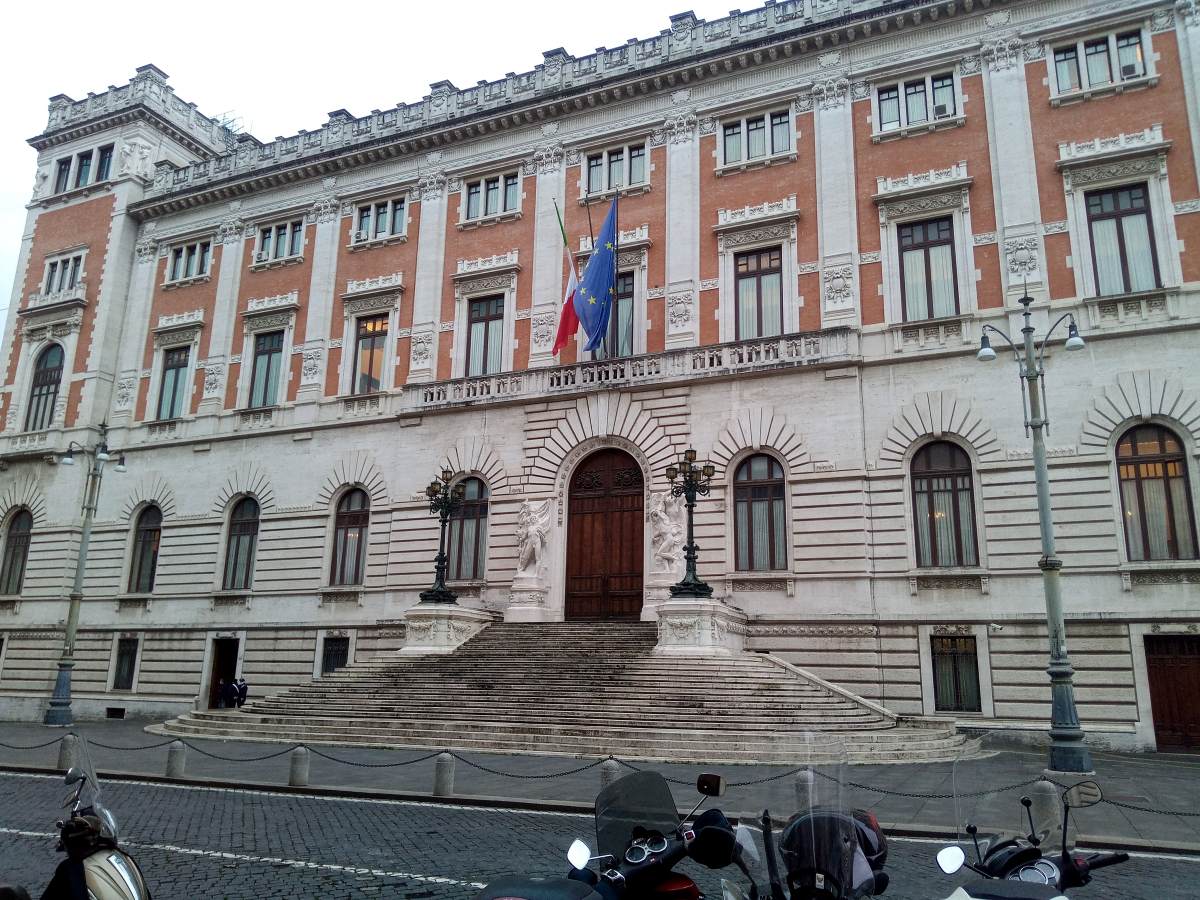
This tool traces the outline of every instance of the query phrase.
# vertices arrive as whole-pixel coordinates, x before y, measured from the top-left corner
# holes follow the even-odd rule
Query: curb
[[[519,798],[459,794],[440,796],[429,793],[360,789],[345,787],[315,786],[298,787],[285,784],[188,777],[176,780],[153,774],[108,771],[98,771],[97,775],[103,778],[168,786],[273,793],[334,799],[374,800],[495,809],[508,809],[535,812],[585,815],[591,817],[595,806],[572,801],[534,800]],[[1180,842],[1167,845],[1138,838],[1118,838],[1110,836],[1081,834],[1077,838],[1077,846],[1102,850],[1120,850],[1200,857],[1200,844]],[[935,825],[881,822],[881,827],[888,837],[940,840],[953,843],[958,839],[955,829]],[[0,764],[0,773],[31,774],[62,776],[59,768]],[[725,811],[735,825],[740,818],[754,824],[762,813]],[[781,817],[777,821],[787,821]]]

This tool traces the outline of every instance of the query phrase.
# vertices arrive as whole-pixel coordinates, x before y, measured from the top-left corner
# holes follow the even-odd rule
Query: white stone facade
[[[958,720],[1044,729],[1050,705],[1035,493],[1015,366],[1007,355],[985,367],[973,358],[984,323],[1018,334],[1017,297],[1029,290],[1039,337],[1060,313],[1073,313],[1089,345],[1083,353],[1046,352],[1054,515],[1079,712],[1090,738],[1108,745],[1150,747],[1156,741],[1143,635],[1200,631],[1200,560],[1130,561],[1121,524],[1115,441],[1137,422],[1166,425],[1184,445],[1194,514],[1200,493],[1200,377],[1194,364],[1200,323],[1200,271],[1184,245],[1200,241],[1196,156],[1199,24],[1184,3],[1076,4],[1065,1],[937,9],[847,25],[842,4],[779,3],[707,24],[681,14],[663,36],[584,58],[551,53],[534,72],[460,92],[442,81],[423,102],[360,119],[336,116],[322,129],[261,146],[173,120],[168,155],[153,172],[117,174],[108,188],[116,211],[106,251],[92,248],[79,321],[38,310],[26,273],[56,246],[37,242],[96,197],[35,197],[6,336],[5,426],[0,435],[0,524],[27,508],[35,519],[23,589],[0,599],[0,717],[39,717],[51,687],[79,534],[84,469],[53,464],[71,440],[90,442],[104,419],[129,471],[106,473],[88,558],[75,677],[76,711],[163,715],[206,703],[215,638],[238,638],[238,666],[259,694],[318,674],[326,636],[349,637],[357,661],[402,647],[406,614],[429,583],[438,534],[423,489],[441,468],[481,478],[490,490],[485,578],[458,585],[463,605],[517,620],[557,620],[564,616],[570,476],[594,449],[618,447],[641,467],[646,494],[643,618],[653,619],[677,573],[655,556],[652,498],[669,488],[663,471],[689,445],[717,467],[712,492],[696,509],[701,572],[725,609],[701,609],[708,642],[721,651],[766,650],[903,715],[941,715],[935,705],[931,637],[975,638],[982,710]],[[624,192],[622,267],[634,272],[635,357],[561,363],[548,353],[563,289],[562,243],[550,198],[576,202],[590,151],[645,143],[647,189]],[[1117,122],[1098,97],[1091,133],[1046,117],[1071,114],[1070,97],[1030,103],[1028,81],[1047,77],[1047,47],[1091,29],[1141,28],[1153,62],[1135,86],[1153,123]],[[953,442],[969,455],[979,564],[959,569],[917,567],[910,459],[932,440]],[[1146,183],[1160,287],[1100,297],[1092,268],[1085,191]],[[774,571],[736,569],[732,472],[752,453],[770,454],[784,470],[787,565]],[[897,228],[936,214],[952,221],[958,309],[952,318],[904,321]],[[738,341],[733,313],[735,254],[764,246],[782,249],[783,336]],[[954,71],[959,114],[922,132],[879,133],[878,86],[943,69]],[[350,487],[365,489],[371,505],[362,586],[330,585],[334,508]],[[731,168],[720,145],[722,122],[785,109],[794,152]],[[71,364],[51,429],[22,430],[35,354],[61,332]],[[468,301],[503,295],[503,372],[464,379]],[[230,593],[221,584],[232,505],[249,495],[262,510],[252,590]],[[355,324],[365,314],[388,317],[380,391],[355,395],[350,351]],[[256,333],[284,331],[280,402],[251,409],[248,367]],[[464,183],[519,171],[519,209],[479,224],[464,217]],[[136,517],[151,502],[164,513],[154,591],[128,593]],[[172,288],[159,275],[171,246],[206,235],[219,255],[205,283]],[[353,244],[361,204],[406,197],[406,229],[367,249]],[[155,416],[165,346],[189,347],[185,413],[162,422]],[[301,252],[275,266],[255,256],[262,225],[303,221]],[[48,172],[78,117],[103,113],[58,100],[38,149]],[[339,171],[234,195],[246,178],[324,159],[350,159]],[[518,519],[524,507],[545,514],[536,567],[519,566]],[[112,690],[119,637],[141,639],[132,688]],[[792,33],[820,24],[822,40]]]

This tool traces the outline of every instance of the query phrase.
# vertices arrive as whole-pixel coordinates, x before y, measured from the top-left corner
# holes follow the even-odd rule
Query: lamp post
[[[449,519],[452,514],[462,503],[465,493],[465,488],[461,483],[451,487],[451,481],[455,478],[455,473],[444,467],[438,478],[433,479],[426,489],[426,494],[429,499],[431,514],[436,514],[440,516],[439,549],[435,561],[435,580],[431,588],[420,593],[420,602],[428,604],[457,604],[457,595],[447,587],[445,583],[448,567],[448,556],[446,550],[446,532]]]
[[[69,598],[69,607],[62,654],[59,660],[55,684],[43,722],[50,726],[69,726],[73,724],[71,705],[71,684],[74,661],[74,650],[83,591],[83,581],[92,527],[105,464],[116,455],[115,472],[125,472],[125,454],[116,454],[107,447],[106,438],[108,429],[106,423],[100,423],[98,442],[90,448],[73,441],[69,443],[66,454],[59,460],[59,464],[69,466],[75,465],[74,451],[78,450],[85,456],[92,456],[87,475],[82,513],[82,525],[72,588]]]
[[[1088,773],[1092,768],[1089,751],[1084,744],[1073,692],[1073,671],[1065,642],[1065,627],[1059,579],[1061,560],[1056,557],[1049,483],[1043,431],[1048,430],[1042,362],[1046,346],[1055,328],[1064,321],[1068,321],[1067,352],[1083,349],[1084,343],[1071,313],[1063,314],[1051,325],[1038,347],[1034,344],[1030,307],[1033,301],[1027,294],[1018,301],[1024,306],[1023,343],[1019,347],[1002,330],[984,324],[977,359],[986,362],[997,358],[988,336],[989,331],[1003,338],[1012,348],[1020,373],[1023,409],[1027,435],[1031,432],[1042,550],[1038,565],[1042,573],[1048,624],[1050,660],[1047,670],[1051,683],[1050,771]]]
[[[673,496],[685,498],[687,522],[687,541],[685,545],[685,555],[686,567],[684,577],[669,588],[672,598],[709,598],[712,594],[712,587],[698,578],[696,569],[697,553],[698,548],[694,538],[694,510],[697,496],[707,495],[710,490],[710,481],[715,473],[714,467],[708,463],[698,466],[694,464],[697,457],[695,449],[689,448],[683,454],[678,463],[667,467],[666,472]]]

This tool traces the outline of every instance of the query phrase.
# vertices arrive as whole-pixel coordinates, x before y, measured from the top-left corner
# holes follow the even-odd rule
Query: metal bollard
[[[795,789],[797,809],[801,811],[807,810],[816,805],[814,793],[814,774],[809,768],[797,773],[795,784]]]
[[[186,747],[182,741],[176,740],[169,745],[166,766],[166,778],[181,779],[185,777],[186,763]]]
[[[59,746],[58,764],[58,768],[65,773],[70,768],[79,764],[78,740],[75,734],[67,733],[62,736]]]
[[[301,746],[293,749],[290,754],[290,761],[289,786],[307,786],[309,782],[309,752],[305,747]]]
[[[1050,851],[1061,846],[1062,838],[1062,810],[1058,788],[1049,780],[1041,780],[1032,785],[1028,796],[1032,804],[1030,810],[1034,824],[1051,823],[1050,833],[1043,839],[1043,844]],[[1027,823],[1022,822],[1017,829],[1022,831]]]
[[[453,796],[454,786],[455,759],[449,752],[443,752],[438,755],[435,762],[435,766],[433,796]]]
[[[601,789],[605,788],[621,777],[621,768],[619,763],[614,759],[609,758],[600,764]]]

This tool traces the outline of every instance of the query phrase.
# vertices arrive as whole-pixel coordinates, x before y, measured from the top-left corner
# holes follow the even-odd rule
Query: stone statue
[[[660,573],[676,573],[681,571],[682,556],[681,552],[684,540],[684,512],[681,500],[664,491],[651,493],[649,500],[649,520],[651,531],[652,571]]]
[[[526,500],[520,509],[517,522],[517,541],[518,545],[517,576],[539,577],[542,570],[542,563],[548,538],[552,499],[547,499],[537,504]]]
[[[153,166],[151,159],[152,148],[148,144],[135,140],[130,140],[123,145],[120,152],[119,175],[133,175],[149,179],[153,174]]]
[[[40,168],[36,171],[33,192],[33,198],[36,199],[41,196],[45,184],[49,176],[48,171],[44,168]]]

